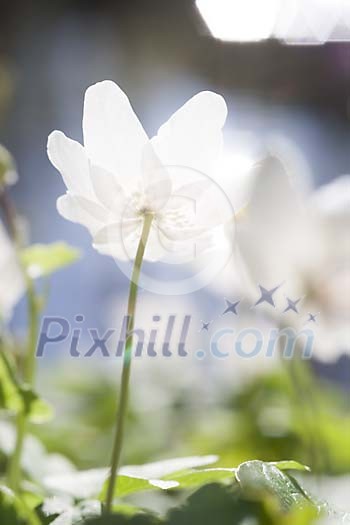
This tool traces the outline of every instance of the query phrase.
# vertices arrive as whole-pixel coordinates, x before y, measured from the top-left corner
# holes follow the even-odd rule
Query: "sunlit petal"
[[[88,155],[93,163],[123,178],[125,185],[131,184],[141,176],[141,161],[143,149],[148,140],[147,136],[131,106],[127,95],[113,82],[107,80],[93,85],[88,88],[85,95],[83,124],[84,144]]]
[[[92,197],[92,188],[89,175],[89,163],[83,147],[77,142],[67,137],[61,131],[53,131],[48,138],[47,150],[49,159],[56,168],[61,174],[67,189],[73,193]]]
[[[159,158],[164,165],[177,165],[184,166],[210,174],[221,151],[222,145],[222,130],[227,114],[227,108],[223,97],[213,92],[205,91],[196,95],[185,104],[164,124],[160,128],[157,135],[151,141]]]

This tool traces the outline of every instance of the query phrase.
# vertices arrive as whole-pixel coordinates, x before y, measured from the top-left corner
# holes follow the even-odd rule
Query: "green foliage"
[[[26,505],[25,501],[17,496],[8,488],[4,486],[0,486],[0,521],[1,525],[41,525],[41,523],[35,512],[34,512]]]
[[[5,516],[9,525],[115,525],[211,525],[217,523],[224,525],[255,523],[259,525],[307,525],[316,524],[315,520],[324,514],[345,524],[350,523],[349,516],[337,513],[324,503],[316,502],[305,491],[294,478],[283,470],[308,470],[304,466],[289,460],[276,463],[268,463],[255,460],[242,463],[236,468],[202,468],[205,464],[213,461],[216,457],[187,457],[168,460],[137,466],[125,467],[119,478],[112,516],[101,515],[101,503],[91,498],[91,493],[96,493],[107,473],[106,469],[77,472],[67,472],[61,476],[54,474],[43,479],[46,492],[57,495],[46,499],[41,506],[41,489],[35,490],[35,484],[20,500],[4,487],[0,508],[0,517]],[[128,502],[130,497],[151,490],[160,490],[168,500],[173,502],[169,511],[159,516],[140,506]],[[173,491],[187,494],[186,500],[170,497]]]
[[[258,495],[263,494],[270,495],[276,497],[285,511],[295,506],[303,507],[308,501],[308,497],[294,479],[284,473],[275,465],[256,460],[243,463],[236,469],[236,478],[244,492],[248,494]]]
[[[124,467],[119,477],[115,491],[115,501],[146,491],[157,490],[168,492],[174,490],[192,490],[216,482],[224,486],[238,487],[249,495],[266,495],[277,498],[284,510],[294,506],[308,503],[308,498],[303,491],[292,478],[282,472],[276,465],[255,461],[248,462],[241,465],[236,469],[228,468],[200,468],[201,466],[213,461],[214,457],[191,457],[187,458],[178,458],[138,466]],[[107,474],[106,469],[96,469],[88,471],[82,471],[67,473],[46,478],[46,488],[53,493],[66,494],[66,496],[77,500],[96,496]],[[302,468],[302,466],[292,461],[281,462],[281,468]],[[99,499],[104,502],[106,492],[106,481]],[[135,514],[134,509],[130,514]]]
[[[23,515],[21,514],[18,503],[15,496],[12,491],[6,487],[0,485],[0,511],[1,523],[16,525],[23,525],[24,523]]]
[[[217,485],[206,485],[189,497],[184,506],[170,511],[165,523],[168,525],[211,525],[215,523],[223,525],[254,523],[261,525],[281,525],[285,523],[286,513],[281,511],[275,505],[273,500],[265,499],[248,499],[243,491],[237,487],[234,489]],[[301,521],[297,521],[296,516],[305,512],[294,509],[290,512],[294,514],[294,525],[302,523]],[[313,512],[306,511],[311,516],[315,517],[317,514],[314,508]],[[310,520],[304,523],[311,523]]]
[[[118,484],[116,489],[116,493],[120,499],[128,495],[153,489],[158,486],[149,480],[130,476],[120,475],[118,478]],[[106,484],[101,493],[100,498],[103,502],[106,496]]]
[[[211,419],[215,422],[210,426],[196,424],[196,428],[189,428],[187,439],[202,453],[206,453],[208,449],[216,451],[220,456],[220,466],[241,463],[253,457],[273,462],[285,457],[292,457],[300,463],[309,465],[313,472],[335,475],[350,472],[350,448],[347,443],[350,432],[350,413],[345,394],[327,383],[316,384],[313,389],[313,398],[304,398],[303,402],[295,400],[291,384],[284,370],[278,370],[273,373],[255,378],[230,397],[220,410],[211,412]]]
[[[234,480],[235,470],[227,468],[210,468],[212,469],[188,470],[168,476],[168,478],[174,481],[178,484],[175,488],[183,489],[194,488],[199,487],[205,484],[217,482],[219,481],[223,483],[226,482],[231,484]]]
[[[30,421],[36,423],[40,423],[48,421],[52,416],[52,407],[39,397],[37,393],[27,385],[20,382],[18,378],[13,364],[9,355],[7,355],[4,349],[0,349],[0,407],[16,414],[21,412],[27,415]]]
[[[223,455],[219,460],[214,456],[198,456],[173,459],[123,468],[117,484],[112,517],[101,516],[101,501],[104,497],[107,469],[76,470],[71,466],[52,462],[52,469],[43,471],[42,466],[51,464],[50,455],[30,448],[31,466],[27,471],[28,454],[25,446],[23,458],[26,478],[36,482],[18,501],[13,495],[4,502],[0,514],[0,524],[17,525],[196,525],[228,524],[281,525],[316,525],[322,514],[336,523],[349,524],[349,516],[337,513],[324,502],[315,501],[288,472],[294,471],[306,473],[309,469],[298,461],[308,462],[309,456],[302,435],[302,424],[290,398],[289,386],[282,374],[272,374],[255,380],[236,393],[227,405],[211,412],[210,425],[212,432],[210,440],[197,419],[193,422],[200,427],[197,434],[192,433],[192,421],[188,420],[188,438],[184,445],[185,450],[217,451]],[[115,404],[115,387],[97,374],[94,381],[74,377],[71,383],[72,389],[67,396],[67,406],[61,409],[62,416],[56,421],[49,440],[46,426],[35,427],[51,450],[74,450],[75,457],[92,457],[99,465],[107,450]],[[315,433],[322,426],[321,436],[312,436],[316,443],[327,447],[331,458],[330,471],[346,471],[349,467],[347,462],[346,433],[347,424],[346,405],[341,404],[335,394],[324,388],[317,418],[310,418],[306,431]],[[0,356],[0,400],[2,408],[14,412],[27,409],[40,418],[35,395],[18,381],[13,362],[6,353],[4,358]],[[140,433],[137,411],[130,410],[128,425],[130,435]],[[149,440],[146,432],[142,437],[142,454],[149,454]],[[236,461],[239,457],[247,458],[251,452],[251,457],[263,457],[271,461]],[[182,412],[177,411],[177,424],[186,428],[187,423]],[[281,460],[289,449],[298,460]],[[146,421],[147,429],[157,420],[157,413],[155,419]],[[78,435],[79,439],[67,439],[72,435]],[[173,420],[174,415],[170,410],[168,417]],[[341,458],[346,460],[339,470]],[[60,392],[68,389],[61,385]],[[323,449],[316,450],[321,456]],[[156,507],[159,515],[153,514]]]
[[[152,515],[140,513],[133,516],[128,516],[120,513],[109,516],[104,516],[97,518],[90,519],[84,522],[87,525],[160,525],[166,522]]]
[[[201,457],[196,456],[192,457],[178,458],[135,466],[127,466],[122,468],[119,475],[115,493],[117,498],[122,498],[129,495],[150,490],[164,491],[176,487],[180,487],[179,483],[172,478],[170,474],[179,472],[184,473],[197,471],[183,470],[210,464],[218,458],[215,456],[205,456]],[[106,480],[108,473],[107,469],[92,469],[84,471],[75,471],[49,476],[44,481],[47,490],[57,493],[72,497],[77,500],[87,498],[99,497],[103,500],[105,496],[106,486]]]
[[[237,484],[235,487],[216,484],[206,484],[188,497],[184,503],[171,509],[164,517],[158,517],[141,511],[137,514],[130,515],[119,512],[111,516],[103,516],[84,522],[89,525],[201,525],[244,525],[248,523],[259,525],[308,525],[314,523],[318,513],[316,508],[308,505],[303,509],[292,508],[288,512],[282,511],[273,499],[265,498],[256,499],[248,498]]]
[[[64,242],[56,242],[48,245],[42,244],[34,244],[25,249],[21,253],[21,261],[26,271],[31,278],[35,278],[47,276],[73,263],[79,258],[80,254],[78,250],[70,246]]]
[[[288,461],[284,461],[270,462],[270,465],[274,465],[275,466],[280,470],[284,471],[285,470],[306,471],[310,471],[311,469],[307,466],[303,465],[297,461],[289,460]]]

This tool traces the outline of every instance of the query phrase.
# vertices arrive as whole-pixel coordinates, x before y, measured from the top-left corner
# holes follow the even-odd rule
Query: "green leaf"
[[[20,388],[16,377],[13,370],[13,365],[4,350],[0,348],[0,408],[12,411],[16,413],[23,409],[23,400],[20,392]]]
[[[167,479],[172,480],[178,483],[178,487],[177,488],[181,489],[192,488],[196,488],[209,483],[218,482],[225,483],[231,482],[235,482],[235,470],[226,468],[211,468],[213,469],[190,470],[177,473],[168,476]]]
[[[187,481],[190,486],[197,486],[192,477],[191,479],[192,471],[182,472],[187,468],[197,467],[213,463],[217,461],[217,456],[191,456],[193,457],[174,458],[142,465],[131,466],[127,466],[121,469],[115,492],[115,497],[120,498],[137,492],[156,489],[167,490],[174,488],[179,488],[179,482],[170,475],[176,471],[179,475],[184,474],[188,476]],[[105,499],[107,487],[107,481],[103,487],[100,499]],[[187,483],[184,477],[183,484]]]
[[[16,496],[8,487],[2,485],[0,488],[0,512],[1,524],[8,525],[40,525],[40,521],[34,511],[27,507],[25,501]]]
[[[309,498],[303,490],[294,479],[284,473],[274,465],[269,463],[265,463],[261,461],[256,460],[243,463],[237,468],[236,474],[236,478],[245,494],[250,495],[258,495],[268,494],[278,499],[283,509],[287,510],[295,506],[302,506],[309,503]]]
[[[21,384],[17,376],[12,362],[10,358],[4,350],[0,348],[0,407],[15,413],[22,412],[27,415],[30,421],[34,423],[40,423],[45,422],[51,419],[53,414],[52,407],[42,399],[26,384]]]
[[[128,516],[119,513],[108,516],[102,516],[98,518],[95,518],[84,521],[84,525],[159,525],[165,523],[156,517],[151,514],[140,513],[133,516]]]
[[[0,485],[0,515],[3,523],[8,523],[14,525],[23,525],[23,518],[18,511],[17,504],[15,496],[12,491],[6,487]]]
[[[149,479],[162,479],[173,473],[204,466],[218,462],[218,457],[215,455],[208,455],[206,456],[194,456],[173,458],[145,464],[126,466],[121,469],[121,474]]]
[[[191,469],[169,475],[165,479],[176,481],[178,484],[178,488],[182,489],[189,488],[197,488],[208,483],[219,482],[225,483],[234,482],[236,469],[226,468],[213,468],[209,469]],[[295,470],[308,471],[309,468],[295,461],[284,461],[267,463],[276,467],[280,470]]]
[[[273,523],[265,521],[265,513],[260,502],[241,500],[237,494],[228,487],[216,484],[211,484],[202,487],[188,498],[183,506],[170,510],[165,521],[167,525],[246,525],[250,524],[269,525]]]
[[[174,472],[181,473],[186,469],[203,466],[217,461],[217,456],[198,456],[174,458],[173,459],[143,464],[144,465],[133,465],[122,467],[120,470],[115,496],[116,498],[123,497],[130,494],[147,490],[167,490],[178,486],[177,482],[170,479],[170,474]],[[62,494],[67,494],[77,499],[81,499],[95,497],[99,494],[100,499],[104,499],[108,473],[108,469],[89,469],[91,470],[78,471],[61,475],[57,475],[47,476],[44,480],[44,484],[50,491]],[[169,479],[165,478],[169,475]]]
[[[124,475],[119,475],[115,493],[115,498],[122,498],[131,494],[152,490],[168,490],[175,487],[178,487],[178,482],[171,480],[157,480],[159,479],[149,480],[147,479]],[[107,492],[107,481],[106,481],[99,497],[101,501],[105,500]]]
[[[304,509],[294,508],[289,512],[276,505],[269,494],[264,493],[255,498],[248,498],[246,494],[238,485],[231,487],[220,484],[211,484],[202,487],[188,498],[183,505],[168,512],[165,521],[165,525],[211,525],[215,524],[224,525],[312,525],[318,514],[316,508],[308,504]]]
[[[21,259],[28,275],[32,278],[37,278],[49,275],[60,269],[73,263],[79,258],[80,252],[76,249],[63,242],[56,242],[48,245],[42,244],[35,244],[25,249],[21,252]]]
[[[121,475],[118,475],[116,495],[121,498],[134,493],[149,490],[154,488],[147,479],[142,478],[138,478]],[[107,481],[103,487],[100,497],[101,501],[105,500],[106,495],[107,491]]]
[[[118,514],[120,514],[124,516],[129,517],[135,516],[143,512],[141,508],[132,505],[126,504],[115,504],[117,505],[113,505],[113,513]]]
[[[40,505],[42,504],[44,497],[34,485],[28,490],[27,487],[23,493],[22,491],[21,498],[28,509],[34,510]]]
[[[287,470],[305,471],[310,472],[311,469],[309,467],[298,462],[293,460],[283,460],[285,461],[269,462],[270,465],[274,465],[282,471]]]
[[[41,398],[40,398],[38,394],[26,385],[20,388],[22,398],[25,412],[29,416],[29,420],[34,423],[41,423],[46,422],[52,419],[53,415],[53,410],[51,405]]]

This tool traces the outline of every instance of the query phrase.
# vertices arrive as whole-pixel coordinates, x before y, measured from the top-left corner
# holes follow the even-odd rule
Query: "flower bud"
[[[18,178],[14,159],[10,153],[5,147],[0,144],[0,190],[6,186],[11,185],[16,183]]]

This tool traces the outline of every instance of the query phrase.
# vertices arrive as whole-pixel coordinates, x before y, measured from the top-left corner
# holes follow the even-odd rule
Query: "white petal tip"
[[[207,108],[211,108],[219,114],[220,114],[220,118],[222,122],[222,126],[225,123],[228,112],[226,101],[222,95],[212,91],[203,91],[194,96],[196,97],[200,97],[206,100]]]
[[[58,130],[53,130],[49,135],[47,141],[47,150],[49,151],[55,143],[58,139],[59,141],[63,134],[64,133]]]
[[[91,96],[99,96],[105,94],[106,96],[111,95],[118,94],[118,96],[123,96],[128,99],[127,95],[125,93],[118,84],[111,80],[103,80],[89,86],[86,90],[85,95],[85,100]]]

